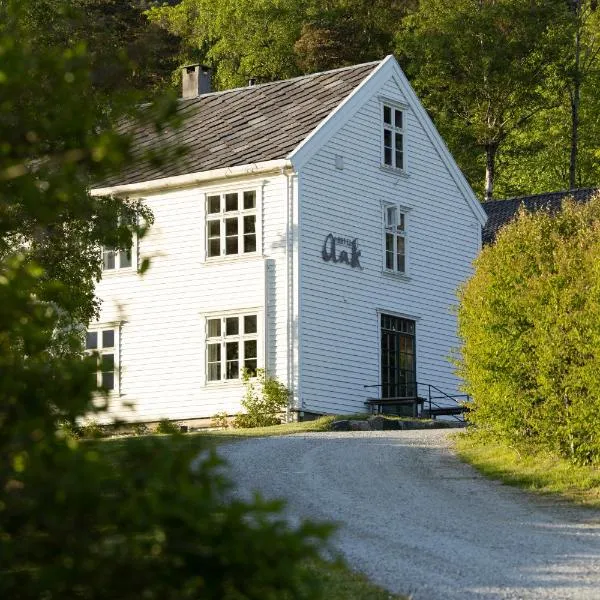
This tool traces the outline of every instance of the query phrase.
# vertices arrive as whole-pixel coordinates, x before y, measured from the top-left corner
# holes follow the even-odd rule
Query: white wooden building
[[[470,275],[472,261],[480,250],[484,212],[394,58],[390,56],[381,61],[273,83],[215,93],[201,93],[207,74],[199,68],[187,68],[179,110],[186,120],[175,139],[189,148],[185,158],[159,168],[143,161],[92,192],[144,198],[156,219],[147,236],[135,243],[131,253],[104,251],[105,273],[96,290],[103,303],[99,322],[90,326],[89,346],[106,356],[101,377],[112,390],[112,411],[129,421],[183,420],[238,413],[243,393],[240,369],[262,367],[293,390],[293,408],[303,414],[363,412],[367,397],[414,395],[414,382],[430,383],[453,395],[460,384],[448,359],[457,343],[454,307],[457,287]],[[173,141],[166,135],[140,131],[136,135],[140,150]],[[152,267],[142,276],[137,268],[148,256]]]

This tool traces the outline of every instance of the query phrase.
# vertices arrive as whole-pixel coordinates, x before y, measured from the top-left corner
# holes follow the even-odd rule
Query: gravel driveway
[[[221,447],[220,453],[231,463],[233,478],[242,496],[259,489],[265,497],[287,498],[289,519],[303,517],[336,521],[340,526],[334,541],[351,565],[391,591],[407,594],[416,600],[485,599],[600,599],[600,513],[571,507],[487,480],[456,459],[449,447],[447,430],[424,431],[319,433],[249,440]]]

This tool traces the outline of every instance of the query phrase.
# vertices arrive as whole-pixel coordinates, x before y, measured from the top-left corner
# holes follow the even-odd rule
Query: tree
[[[98,266],[97,244],[128,244],[133,226],[130,219],[115,220],[145,214],[139,205],[89,196],[89,183],[122,167],[129,161],[129,139],[115,128],[112,120],[123,112],[117,98],[105,106],[90,77],[91,60],[82,44],[67,50],[46,42],[39,46],[29,27],[36,0],[6,0],[0,4],[0,238],[0,481],[0,597],[16,599],[47,598],[128,599],[146,598],[261,599],[303,599],[316,597],[316,582],[304,572],[304,559],[315,558],[329,528],[304,522],[293,530],[279,514],[281,504],[257,499],[247,503],[233,499],[220,462],[208,447],[201,453],[182,438],[130,440],[116,446],[92,446],[70,437],[61,426],[103,411],[106,397],[89,374],[97,369],[96,357],[81,357],[82,326],[94,311],[93,282]],[[161,125],[172,104],[166,100],[144,110],[138,117]],[[69,341],[69,347],[56,345],[57,336]]]
[[[562,9],[561,0],[460,0],[450,3],[440,0],[420,3],[418,10],[406,19],[398,35],[398,51],[405,56],[413,82],[448,142],[453,153],[476,189],[483,189],[486,201],[493,197],[497,158],[500,149],[510,134],[524,125],[546,105],[543,88],[550,66],[556,58],[560,47],[551,34],[551,24]],[[474,156],[472,148],[480,149],[485,159],[484,164],[473,167]],[[473,178],[485,170],[485,182],[483,186]]]
[[[459,372],[466,382],[466,389],[474,399],[474,406],[468,417],[483,433],[528,449],[552,451],[577,463],[600,464],[600,330],[600,267],[597,260],[600,250],[600,195],[584,206],[566,202],[560,214],[552,215],[543,211],[532,214],[524,212],[512,223],[503,228],[494,244],[485,248],[476,262],[475,274],[460,293],[459,332],[462,341]]]

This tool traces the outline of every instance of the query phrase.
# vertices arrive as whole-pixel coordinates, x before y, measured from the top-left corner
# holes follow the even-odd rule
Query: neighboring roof
[[[482,203],[488,217],[487,222],[482,231],[482,241],[484,245],[493,242],[499,229],[514,218],[518,212],[520,206],[524,206],[527,210],[532,212],[543,209],[555,212],[560,210],[564,199],[572,198],[577,202],[586,202],[597,192],[599,188],[584,188],[567,191],[561,191],[486,202]]]
[[[138,128],[133,131],[134,164],[102,182],[101,187],[107,187],[149,181],[192,173],[286,158],[381,62],[368,63],[271,83],[205,94],[193,99],[179,101],[178,114],[185,119],[180,129],[159,134],[152,127]],[[161,166],[157,166],[141,159],[145,151],[175,144],[184,145],[187,151],[184,157]]]

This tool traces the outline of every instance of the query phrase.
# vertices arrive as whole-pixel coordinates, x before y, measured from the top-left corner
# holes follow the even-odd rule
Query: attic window
[[[383,165],[404,171],[404,115],[402,110],[384,103],[382,107],[383,111]]]

